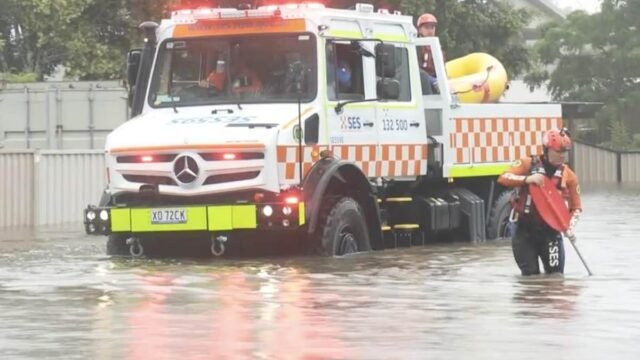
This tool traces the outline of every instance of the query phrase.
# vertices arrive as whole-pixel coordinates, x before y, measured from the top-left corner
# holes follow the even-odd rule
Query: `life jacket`
[[[525,219],[529,221],[543,222],[543,220],[535,210],[528,186],[523,186],[516,189],[515,195],[512,199],[512,206],[514,211],[517,215],[517,219]],[[568,191],[563,178],[563,174],[565,166],[563,165],[557,168],[551,179],[564,198],[568,198]],[[547,176],[546,171],[541,159],[537,156],[531,156],[531,166],[529,175],[538,174],[538,173]]]
[[[421,49],[421,58],[419,59],[421,66],[421,68],[425,70],[428,74],[435,77],[436,75],[435,66],[432,55],[430,46],[426,46]]]

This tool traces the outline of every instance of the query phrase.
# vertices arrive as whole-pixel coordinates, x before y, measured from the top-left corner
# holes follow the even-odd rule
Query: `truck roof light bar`
[[[172,12],[172,20],[177,23],[182,24],[192,24],[200,20],[232,19],[251,18],[259,18],[278,17],[283,9],[291,10],[300,9],[318,9],[326,7],[323,4],[311,2],[313,3],[293,3],[277,5],[269,5],[261,6],[256,9],[250,9],[240,10],[233,8],[209,8],[187,9],[177,10]]]
[[[272,11],[278,9],[320,9],[325,8],[324,4],[316,2],[304,2],[302,3],[295,3],[279,4],[275,4],[259,6],[258,10],[262,9],[265,10],[270,10]]]

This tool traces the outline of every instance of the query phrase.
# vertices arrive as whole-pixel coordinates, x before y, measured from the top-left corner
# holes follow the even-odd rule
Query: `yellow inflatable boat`
[[[502,64],[494,57],[485,53],[474,53],[449,61],[445,64],[451,93],[457,96],[459,102],[464,103],[482,103],[497,102],[506,89],[508,79],[506,71]]]

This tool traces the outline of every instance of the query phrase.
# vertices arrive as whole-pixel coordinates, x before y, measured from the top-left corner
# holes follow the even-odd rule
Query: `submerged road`
[[[177,359],[487,359],[506,358],[529,359],[636,359],[640,357],[640,204],[640,188],[588,189],[583,196],[585,212],[577,231],[579,247],[595,275],[589,278],[572,248],[566,243],[567,261],[565,276],[521,277],[513,260],[509,242],[504,240],[479,244],[454,243],[362,254],[341,258],[297,257],[244,260],[198,259],[113,259],[104,255],[104,239],[84,235],[81,225],[23,230],[4,229],[0,235],[0,359]]]

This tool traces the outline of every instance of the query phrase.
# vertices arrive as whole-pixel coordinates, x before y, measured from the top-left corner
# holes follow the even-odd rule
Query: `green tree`
[[[45,75],[50,74],[57,65],[64,65],[68,75],[82,79],[104,79],[121,78],[124,71],[126,51],[132,47],[140,45],[141,37],[137,27],[142,21],[149,20],[159,21],[177,0],[4,0],[0,17],[0,47],[2,55],[0,59],[0,71],[23,72],[34,72],[40,79]],[[439,35],[449,59],[479,51],[488,52],[502,61],[512,78],[528,68],[530,59],[527,51],[519,37],[520,31],[527,21],[527,12],[512,9],[506,1],[465,0],[457,1],[431,0],[379,0],[371,1],[378,7],[397,9],[414,16],[414,20],[422,13],[428,11],[435,13],[440,22]],[[327,4],[341,8],[348,8],[364,0],[330,0]],[[223,0],[214,3],[218,6],[235,6],[241,0]],[[257,5],[268,1],[255,0]],[[12,32],[16,35],[11,39]]]
[[[331,7],[344,8],[352,7],[357,3],[369,3],[374,4],[376,8],[386,8],[392,10],[399,10],[404,14],[412,16],[415,22],[422,13],[431,12],[439,19],[438,34],[437,34],[449,60],[475,52],[486,52],[496,57],[502,62],[511,78],[524,74],[531,66],[531,55],[522,37],[522,30],[527,25],[531,14],[525,10],[513,8],[510,2],[505,0],[459,0],[455,1],[447,0],[330,0],[325,3]],[[276,2],[272,0],[256,0],[258,4]]]
[[[528,83],[535,86],[546,84],[556,101],[584,101],[601,102],[605,105],[596,115],[600,132],[608,132],[619,148],[629,145],[632,139],[628,132],[634,133],[640,131],[640,122],[637,115],[640,111],[640,0],[605,0],[602,5],[601,12],[590,15],[580,11],[570,14],[565,22],[547,24],[540,28],[544,37],[537,45],[536,50],[541,62],[526,78]]]
[[[439,0],[394,0],[404,14],[414,15],[414,22],[422,13],[429,12],[434,14],[438,19],[439,24],[437,34],[449,60],[474,52],[486,52],[496,57],[502,62],[511,78],[515,77],[524,73],[529,69],[531,56],[522,37],[522,30],[528,23],[530,14],[526,10],[513,8],[508,1],[464,0],[457,1]]]
[[[68,39],[66,46],[66,55],[62,63],[70,76],[85,80],[114,79],[122,78],[126,64],[125,57],[128,50],[141,44],[142,36],[137,26],[143,21],[150,20],[158,22],[167,15],[173,0],[88,0],[87,4],[82,10],[81,16],[73,22],[76,30]]]
[[[83,80],[120,78],[124,69],[126,51],[141,38],[136,26],[144,20],[160,20],[173,0],[3,0],[2,11],[0,15],[0,72],[25,73],[36,73],[38,80],[49,74],[59,65],[63,65],[69,75]]]
[[[9,72],[15,64],[14,59],[14,54],[15,52],[13,48],[14,43],[11,41],[12,27],[16,13],[15,4],[12,2],[2,3],[2,11],[0,11],[0,73],[5,72]]]

